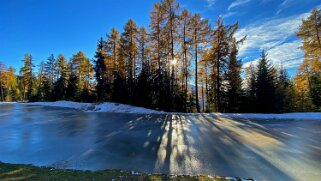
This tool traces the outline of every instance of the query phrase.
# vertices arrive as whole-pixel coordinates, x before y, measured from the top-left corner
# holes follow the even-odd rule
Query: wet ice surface
[[[0,109],[0,161],[10,163],[16,163],[33,164],[39,166],[52,166],[58,168],[68,168],[85,170],[122,169],[144,172],[178,174],[208,174],[213,175],[247,177],[270,180],[319,180],[321,176],[321,121],[315,120],[296,121],[292,120],[262,120],[258,121],[236,120],[207,115],[149,115],[106,113],[87,113],[71,109],[15,104],[1,104]]]

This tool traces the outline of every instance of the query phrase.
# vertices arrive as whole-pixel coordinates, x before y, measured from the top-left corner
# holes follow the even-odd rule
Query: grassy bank
[[[131,172],[118,170],[108,170],[91,172],[91,171],[62,170],[52,168],[44,167],[36,167],[31,165],[11,164],[4,163],[0,162],[0,181],[11,180],[34,180],[32,181],[41,180],[73,180],[77,181],[84,180],[102,180],[106,181],[111,180],[136,181],[140,181],[151,180],[156,181],[160,180],[187,181],[224,181],[229,179],[219,178],[213,178],[206,176],[196,176],[198,177],[184,176],[170,177],[166,175],[159,175],[137,174],[132,174]]]

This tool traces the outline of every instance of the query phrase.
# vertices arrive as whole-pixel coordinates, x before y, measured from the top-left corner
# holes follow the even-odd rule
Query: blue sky
[[[149,13],[152,9],[153,5],[158,0],[0,0],[0,61],[8,65],[19,69],[22,65],[23,55],[28,52],[32,54],[36,64],[45,59],[52,53],[56,55],[60,53],[64,54],[68,59],[74,54],[81,49],[89,58],[93,58],[98,39],[105,36],[113,26],[121,30],[126,21],[130,18],[134,19],[140,27],[142,25],[148,26],[149,22]],[[248,34],[248,39],[240,49],[240,57],[246,66],[258,57],[262,48],[267,49],[271,60],[278,66],[282,60],[292,75],[302,60],[302,51],[298,48],[301,42],[293,36],[303,18],[307,17],[309,12],[316,7],[320,7],[321,3],[319,0],[178,0],[182,8],[186,7],[191,11],[201,13],[205,18],[209,18],[213,26],[218,16],[223,17],[225,23],[233,23],[237,21],[240,23],[240,28],[236,35],[238,38]]]

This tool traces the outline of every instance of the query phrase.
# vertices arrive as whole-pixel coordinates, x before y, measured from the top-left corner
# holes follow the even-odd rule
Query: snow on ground
[[[103,112],[124,113],[128,113],[147,114],[160,114],[164,112],[149,109],[122,104],[114,103],[103,103],[99,104],[91,103],[82,103],[66,101],[58,101],[56,102],[43,102],[27,103],[27,105],[33,105],[46,106],[57,107],[70,108],[82,110],[88,112]]]
[[[58,101],[56,102],[44,102],[26,103],[27,105],[31,105],[50,106],[55,107],[72,108],[77,109],[88,112],[102,112],[125,113],[148,114],[175,114],[196,116],[200,114],[196,113],[173,113],[165,112],[138,107],[129,105],[114,103],[105,102],[100,104],[96,103],[82,103],[66,101]],[[307,113],[296,113],[274,114],[256,114],[246,113],[242,114],[232,113],[204,113],[205,115],[231,118],[246,119],[288,119],[301,120],[305,119],[312,120],[321,120],[321,112],[315,113],[311,113],[305,112]]]
[[[228,113],[224,114],[220,113],[216,114],[216,115],[224,117],[236,118],[243,119],[285,119],[304,120],[321,120],[321,114],[320,112],[316,113],[310,112],[305,112],[303,113],[293,113],[275,114],[256,114],[248,113],[240,114]]]
[[[59,101],[55,102],[39,102],[27,103],[25,104],[30,105],[47,106],[54,107],[69,108],[85,110],[88,110],[91,105],[90,103],[82,103],[67,101]]]
[[[15,104],[17,102],[0,102],[0,104]]]
[[[95,106],[95,110],[93,111],[104,112],[109,112],[126,113],[138,113],[145,114],[143,113],[154,114],[160,114],[165,112],[154,110],[148,109],[140,107],[132,106],[123,104],[111,103],[103,103]]]

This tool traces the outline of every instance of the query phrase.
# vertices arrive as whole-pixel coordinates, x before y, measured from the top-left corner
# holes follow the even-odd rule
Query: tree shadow
[[[284,168],[288,158],[292,163],[293,159],[301,163],[310,164],[312,163],[304,158],[294,158],[297,156],[292,154],[287,155],[286,148],[289,147],[296,138],[295,134],[287,134],[276,129],[272,126],[270,121],[256,122],[251,120],[241,119],[233,120],[227,117],[222,117],[210,115],[179,115],[175,114],[161,115],[120,115],[114,115],[116,118],[108,117],[105,122],[100,120],[95,127],[96,142],[90,153],[82,155],[79,159],[87,160],[87,166],[94,165],[93,169],[124,169],[150,173],[183,174],[190,174],[194,175],[203,174],[230,176],[271,180],[295,180],[297,175],[288,170],[291,169],[291,165],[285,169]],[[315,151],[315,159],[321,155]]]

